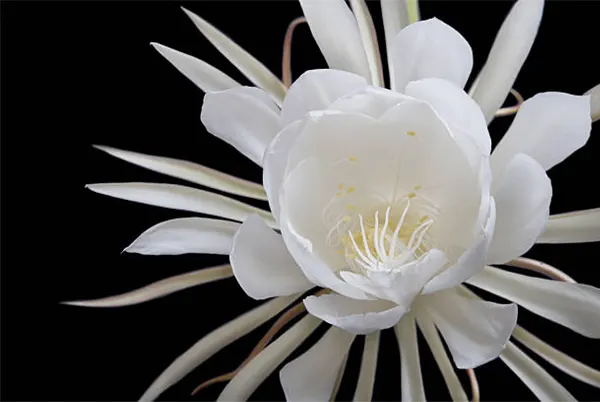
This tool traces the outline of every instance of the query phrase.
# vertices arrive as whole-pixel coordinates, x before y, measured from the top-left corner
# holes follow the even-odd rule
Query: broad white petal
[[[486,256],[493,234],[496,221],[496,212],[494,199],[491,197],[490,204],[489,215],[482,231],[471,247],[464,252],[454,265],[449,267],[427,283],[423,289],[423,294],[427,294],[457,286],[468,278],[481,271],[484,267]]]
[[[178,70],[204,92],[219,91],[241,86],[240,84],[219,70],[201,60],[181,52],[158,43],[150,43],[154,48]]]
[[[447,386],[453,401],[467,401],[468,399],[466,394],[463,388],[451,362],[447,354],[438,332],[433,323],[433,321],[426,315],[422,314],[417,317],[418,325],[425,339],[443,376],[445,382]]]
[[[330,68],[352,72],[364,77],[370,81],[370,73],[367,59],[356,20],[354,16],[344,0],[300,0],[300,4],[313,36],[318,45]]]
[[[410,98],[397,92],[382,88],[372,86],[368,86],[341,97],[334,102],[329,106],[328,110],[349,113],[362,114],[377,119],[384,115],[391,108],[407,100],[413,100]]]
[[[597,121],[600,117],[600,83],[585,93],[585,95],[590,95],[590,104],[591,108],[590,112],[592,121]]]
[[[325,334],[318,342],[302,355],[284,366],[279,373],[280,381],[285,394],[286,401],[293,402],[326,401],[330,400],[335,384],[338,372],[342,365],[356,336],[333,326]]]
[[[233,238],[240,225],[236,222],[205,218],[178,218],[158,223],[145,231],[124,250],[124,252],[148,255],[175,255],[191,253],[206,254],[217,254],[226,255],[230,253],[233,242]]]
[[[412,82],[408,84],[405,91],[406,95],[428,102],[448,125],[457,138],[464,133],[472,141],[477,145],[480,155],[489,155],[491,150],[491,141],[486,122],[479,106],[462,88],[449,81],[437,78],[429,78]]]
[[[275,298],[251,310],[219,327],[202,338],[180,356],[153,382],[139,400],[144,401],[153,401],[162,393],[180,380],[195,368],[225,347],[252,331],[279,313],[288,306],[296,299],[297,295]]]
[[[496,205],[496,223],[487,257],[487,263],[503,263],[522,255],[530,249],[544,230],[548,220],[552,189],[551,183],[542,166],[526,154],[517,154],[500,174],[494,178],[492,192]]]
[[[470,298],[458,294],[454,288],[423,297],[423,307],[439,329],[447,344],[456,366],[462,369],[477,367],[496,358],[504,348],[516,324],[517,316],[517,306],[513,304],[499,304]]]
[[[244,401],[248,400],[257,387],[301,344],[307,339],[310,335],[322,322],[316,318],[308,314],[268,346],[239,371],[232,380],[228,383],[219,396],[217,401]]]
[[[481,107],[488,123],[493,119],[495,113],[502,105],[509,93],[523,64],[532,46],[538,30],[542,15],[544,0],[519,0],[512,8],[499,30],[484,66],[478,75],[469,93]]]
[[[253,83],[270,94],[276,102],[280,105],[285,95],[286,88],[282,82],[260,62],[213,26],[195,14],[183,8],[182,8],[202,34],[239,70]]]
[[[241,87],[224,91],[208,93],[205,96],[201,114],[201,121],[210,133],[227,142],[258,165],[262,166],[263,155],[269,144],[279,130],[279,110],[266,93],[255,87]]]
[[[532,277],[509,272],[494,267],[486,267],[481,273],[469,279],[468,283],[512,301],[540,316],[562,325],[582,335],[592,338],[600,338],[600,289],[587,285],[563,282]]]
[[[394,61],[392,57],[394,39],[400,31],[410,23],[409,19],[410,19],[406,0],[380,0],[384,30],[386,51],[388,62],[388,67],[390,82],[389,88],[396,89],[394,67]]]
[[[255,299],[263,299],[278,296],[283,296],[306,291],[314,286],[304,275],[287,250],[281,236],[266,225],[263,219],[256,215],[250,215],[239,228],[233,239],[233,245],[230,255],[230,262],[236,279],[247,295]]]
[[[310,296],[304,299],[304,305],[309,313],[335,326],[356,334],[367,334],[377,330],[389,328],[396,324],[400,319],[409,309],[405,306],[397,306],[390,302],[378,300],[359,300],[336,294],[328,294],[320,296]]]
[[[550,216],[548,223],[544,231],[537,240],[537,243],[579,243],[600,241],[600,207],[594,209],[584,210],[554,215]]]
[[[472,68],[473,58],[471,49],[467,41],[454,28],[435,18],[427,19],[409,25],[400,31],[393,41],[391,52],[388,57],[392,57],[395,80],[395,91],[404,92],[406,86],[409,82],[426,78],[440,78],[450,81],[461,88],[465,85]]]
[[[508,342],[504,351],[500,354],[500,358],[533,393],[541,401],[577,401],[565,388],[532,359],[511,342]]]
[[[578,96],[555,92],[539,93],[523,103],[509,129],[494,150],[491,159],[493,174],[498,175],[517,153],[523,153],[532,157],[546,170],[559,163],[583,146],[587,141],[591,132],[590,101],[589,96]]]
[[[365,88],[367,85],[366,79],[361,76],[345,71],[329,69],[308,70],[303,74],[292,84],[287,93],[282,106],[280,123],[282,128],[294,121],[302,118],[309,112],[327,109],[335,100],[342,96],[361,88]]]
[[[412,314],[407,314],[394,328],[400,351],[401,379],[402,402],[414,402],[426,400],[422,378],[418,348],[415,321]]]
[[[181,290],[231,277],[233,275],[231,267],[228,264],[215,267],[207,268],[202,269],[164,279],[138,289],[118,295],[98,299],[63,302],[63,304],[86,307],[119,307],[133,305],[156,299]]]
[[[568,355],[554,348],[531,333],[518,325],[513,332],[514,338],[548,362],[567,374],[579,380],[595,387],[600,388],[600,371],[594,369],[574,359]]]
[[[371,401],[376,372],[379,348],[380,332],[378,331],[366,335],[360,368],[359,376],[354,394],[353,401]]]
[[[117,198],[150,205],[211,215],[242,222],[248,216],[255,213],[261,216],[272,227],[276,226],[273,216],[268,212],[230,198],[203,190],[177,185],[156,183],[132,182],[134,183],[104,183],[90,184],[85,187],[97,193]]]
[[[374,23],[365,0],[350,0],[350,4],[357,21],[359,32],[361,36],[363,46],[367,59],[371,76],[371,83],[376,86],[383,86],[383,75],[381,57]]]
[[[262,200],[267,200],[264,188],[259,184],[235,177],[207,167],[192,162],[165,157],[150,155],[103,146],[95,145],[94,147],[105,152],[114,157],[144,168],[173,177],[225,192],[246,197]]]

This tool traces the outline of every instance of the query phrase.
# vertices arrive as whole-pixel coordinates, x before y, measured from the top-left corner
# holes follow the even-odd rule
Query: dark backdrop
[[[225,257],[190,256],[153,257],[119,254],[138,234],[158,222],[192,214],[141,205],[97,195],[83,188],[86,183],[122,181],[151,181],[186,184],[117,160],[91,148],[93,143],[194,161],[259,182],[260,169],[205,131],[199,117],[203,94],[148,45],[153,40],[202,58],[245,84],[244,78],[204,39],[178,7],[182,2],[2,2],[2,7],[2,390],[3,400],[135,400],[169,363],[207,332],[257,304],[245,296],[232,279],[188,290],[146,304],[118,309],[88,309],[59,305],[59,301],[101,297],[127,291],[168,276],[227,261]],[[598,83],[600,69],[596,46],[598,2],[548,1],[536,44],[515,86],[526,97],[549,90],[580,94]],[[282,39],[288,22],[302,13],[296,1],[260,2],[185,2],[186,6],[220,28],[279,75]],[[463,34],[474,48],[475,70],[481,68],[495,34],[512,1],[430,2],[421,3],[422,17],[440,17]],[[600,133],[597,124],[587,146],[550,172],[555,191],[552,213],[600,206],[598,191]],[[528,254],[562,268],[579,281],[599,286],[599,244],[537,246]],[[166,400],[184,400],[198,382],[235,368],[266,330],[264,326],[216,356],[162,396]],[[587,363],[600,369],[600,344],[520,310],[520,322],[546,340]],[[497,360],[477,370],[484,400],[530,400],[534,397],[502,363]],[[374,398],[394,401],[400,398],[398,355],[392,334],[384,334]],[[296,77],[306,69],[326,66],[306,25],[296,31],[293,62]],[[422,360],[427,396],[433,400],[448,399],[447,391],[429,352],[423,347]],[[600,392],[549,367],[548,371],[562,381],[578,399],[600,400]],[[339,398],[351,399],[360,357],[356,345]],[[283,399],[276,374],[255,392],[255,400]],[[506,118],[491,125],[495,142],[511,120]],[[197,399],[214,399],[223,387],[217,384],[201,393]],[[376,24],[382,34],[379,4],[370,3]]]

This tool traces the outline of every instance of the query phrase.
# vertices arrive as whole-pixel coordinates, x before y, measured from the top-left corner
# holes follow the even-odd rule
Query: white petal
[[[284,366],[279,373],[280,381],[286,397],[286,401],[293,402],[328,401],[332,394],[338,372],[356,336],[332,326],[318,342],[302,355]]]
[[[240,84],[219,70],[201,60],[181,52],[158,43],[150,43],[154,48],[178,70],[204,92],[219,91],[241,86]]]
[[[191,253],[208,254],[217,254],[226,255],[230,253],[234,235],[241,224],[229,221],[205,218],[180,218],[162,222],[151,227],[144,232],[126,248],[124,252],[148,255],[175,255]]]
[[[63,302],[63,304],[86,307],[117,307],[133,305],[156,299],[181,290],[231,277],[233,275],[231,267],[228,264],[215,267],[207,268],[202,269],[164,279],[138,289],[118,295],[108,297],[99,299],[75,301]]]
[[[394,68],[392,55],[394,39],[400,31],[410,23],[408,10],[406,0],[380,0],[384,28],[386,51],[388,62],[388,68],[390,80],[389,88],[396,89]]]
[[[341,97],[331,104],[328,110],[341,112],[363,114],[378,119],[393,107],[407,100],[411,101],[411,98],[397,92],[378,87],[368,86]]]
[[[304,275],[287,250],[281,236],[266,225],[264,221],[257,215],[250,215],[239,228],[233,240],[233,245],[230,255],[230,261],[236,279],[246,294],[255,299],[263,299],[278,296],[283,296],[306,291],[314,286]]]
[[[242,87],[223,91],[205,94],[201,115],[202,122],[210,133],[227,142],[258,165],[262,166],[263,155],[267,147],[279,130],[279,110],[266,93],[256,87]]]
[[[490,205],[489,215],[482,232],[474,242],[472,246],[464,252],[454,265],[447,268],[425,285],[422,293],[427,294],[457,286],[468,278],[481,271],[484,267],[486,256],[493,235],[496,219],[496,212],[494,199],[492,197]]]
[[[538,30],[542,15],[544,0],[519,0],[512,8],[499,30],[484,66],[477,77],[469,92],[481,107],[488,123],[493,119],[495,113],[502,105],[508,95],[523,64],[532,46]]]
[[[547,223],[552,192],[551,182],[543,168],[532,158],[524,154],[517,154],[508,164],[499,176],[494,177],[492,192],[496,205],[496,224],[487,257],[487,263],[503,263],[522,255],[532,247],[538,237],[543,231]]]
[[[461,88],[465,85],[472,68],[473,58],[471,49],[467,41],[454,28],[435,18],[412,23],[406,27],[394,38],[390,55],[394,63],[395,90],[402,93],[409,82],[426,78],[441,78],[452,82]]]
[[[318,327],[321,321],[309,315],[307,315],[288,330],[268,346],[239,371],[223,390],[216,401],[246,401],[263,381]]]
[[[304,299],[304,305],[309,313],[316,316],[326,322],[352,333],[359,334],[367,334],[377,330],[389,328],[396,324],[400,319],[409,309],[405,306],[396,306],[390,302],[352,299],[338,294],[328,294],[317,297],[315,296],[310,296]]]
[[[426,341],[443,376],[453,401],[467,401],[468,399],[464,390],[448,356],[445,349],[438,332],[430,318],[428,316],[421,314],[417,318],[418,325]]]
[[[271,214],[265,211],[233,199],[217,194],[193,188],[170,184],[135,182],[131,183],[106,183],[90,184],[85,187],[99,194],[150,205],[211,215],[238,221],[243,221],[251,214],[256,213],[265,219],[272,228],[276,225]]]
[[[474,299],[460,295],[453,289],[423,297],[423,306],[442,334],[452,355],[455,365],[460,369],[473,368],[488,362],[496,358],[504,348],[516,324],[517,316],[517,306],[513,304],[500,304]]]
[[[585,95],[590,95],[590,104],[591,108],[590,112],[592,121],[597,121],[600,117],[600,83],[585,93]]]
[[[468,283],[512,301],[516,303],[538,315],[565,326],[582,335],[593,338],[600,338],[600,289],[587,285],[570,283],[532,277],[509,272],[491,267],[487,267],[481,273],[469,279]]]
[[[568,355],[554,348],[518,325],[513,332],[513,337],[525,346],[530,349],[545,360],[567,374],[579,380],[595,387],[600,388],[600,371],[594,369],[574,359]]]
[[[383,73],[378,41],[374,23],[365,0],[350,0],[350,4],[357,21],[359,31],[369,66],[372,84],[378,86],[383,86]]]
[[[260,62],[230,39],[206,21],[195,14],[183,8],[182,8],[203,35],[233,64],[253,83],[270,94],[276,102],[280,105],[285,95],[286,88],[282,82]]]
[[[466,92],[460,87],[449,81],[437,78],[430,78],[412,82],[408,84],[405,91],[406,95],[428,102],[448,125],[455,135],[465,133],[476,145],[482,155],[489,155],[491,150],[491,141],[486,122],[480,108]]]
[[[407,314],[394,328],[400,351],[401,375],[401,381],[402,401],[407,402],[426,401],[423,385],[418,348],[415,321],[412,314]]]
[[[584,210],[555,215],[551,215],[544,231],[537,240],[537,243],[576,243],[600,241],[600,207],[594,209]]]
[[[192,162],[165,157],[144,154],[103,146],[96,145],[94,147],[105,152],[114,157],[144,168],[160,173],[221,191],[256,199],[263,200],[267,199],[265,192],[261,185],[253,182],[238,178],[204,166]]]
[[[325,58],[330,68],[352,72],[364,77],[370,80],[370,73],[367,58],[362,43],[356,20],[344,0],[300,0],[300,4],[313,36]]]
[[[379,347],[380,331],[365,335],[365,340],[360,369],[359,376],[354,394],[353,401],[371,401],[376,372]]]
[[[334,101],[342,96],[367,86],[366,80],[361,76],[341,70],[323,69],[310,70],[301,75],[292,85],[289,89],[283,104],[281,112],[281,126],[284,127],[294,121],[302,118],[309,112],[327,109]]]
[[[141,401],[153,401],[163,392],[176,383],[195,368],[225,347],[258,327],[284,309],[296,299],[297,295],[276,298],[261,305],[230,321],[206,335],[180,356],[157,378],[141,397]]]
[[[589,96],[578,96],[555,92],[539,93],[523,103],[510,127],[493,152],[491,162],[494,175],[498,174],[516,153],[524,153],[535,159],[546,170],[561,162],[586,143],[591,132],[590,101]]]
[[[535,395],[541,401],[576,401],[576,399],[538,364],[512,343],[508,342],[505,350],[500,354],[500,358]]]

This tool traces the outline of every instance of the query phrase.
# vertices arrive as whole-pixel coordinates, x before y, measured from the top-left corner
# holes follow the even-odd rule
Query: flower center
[[[351,215],[345,214],[337,221],[329,232],[327,238],[328,244],[338,250],[345,258],[352,271],[363,273],[367,271],[396,271],[404,265],[419,258],[430,249],[432,245],[429,233],[434,221],[429,215],[420,215],[415,207],[411,207],[411,196],[407,196],[399,203],[375,210],[374,214],[369,218],[360,214]]]

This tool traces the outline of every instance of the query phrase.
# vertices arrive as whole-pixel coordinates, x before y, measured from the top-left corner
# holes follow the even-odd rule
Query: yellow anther
[[[355,187],[351,187],[347,189],[347,193],[351,193],[355,191]]]
[[[348,158],[350,162],[356,162],[357,160],[358,159],[354,156],[349,156],[349,158]]]
[[[420,185],[416,185],[415,187],[414,185],[414,190],[419,190],[423,187]]]
[[[411,199],[415,197],[416,197],[416,193],[415,192],[411,192],[409,193],[408,194],[408,198],[412,198]]]
[[[342,220],[344,222],[349,222],[351,221],[351,217],[347,215],[343,217]]]
[[[345,208],[349,210],[353,210],[357,208],[355,205],[351,204],[347,204],[346,203]]]
[[[429,216],[427,215],[425,215],[421,217],[419,221],[419,223],[422,223],[429,219]]]
[[[339,190],[342,190],[344,186],[343,184],[339,184],[338,187]]]
[[[342,193],[341,192],[337,192],[336,195],[336,197],[341,197],[342,195]]]
[[[416,132],[412,131],[408,131],[407,134],[409,136],[414,137],[416,134]]]

